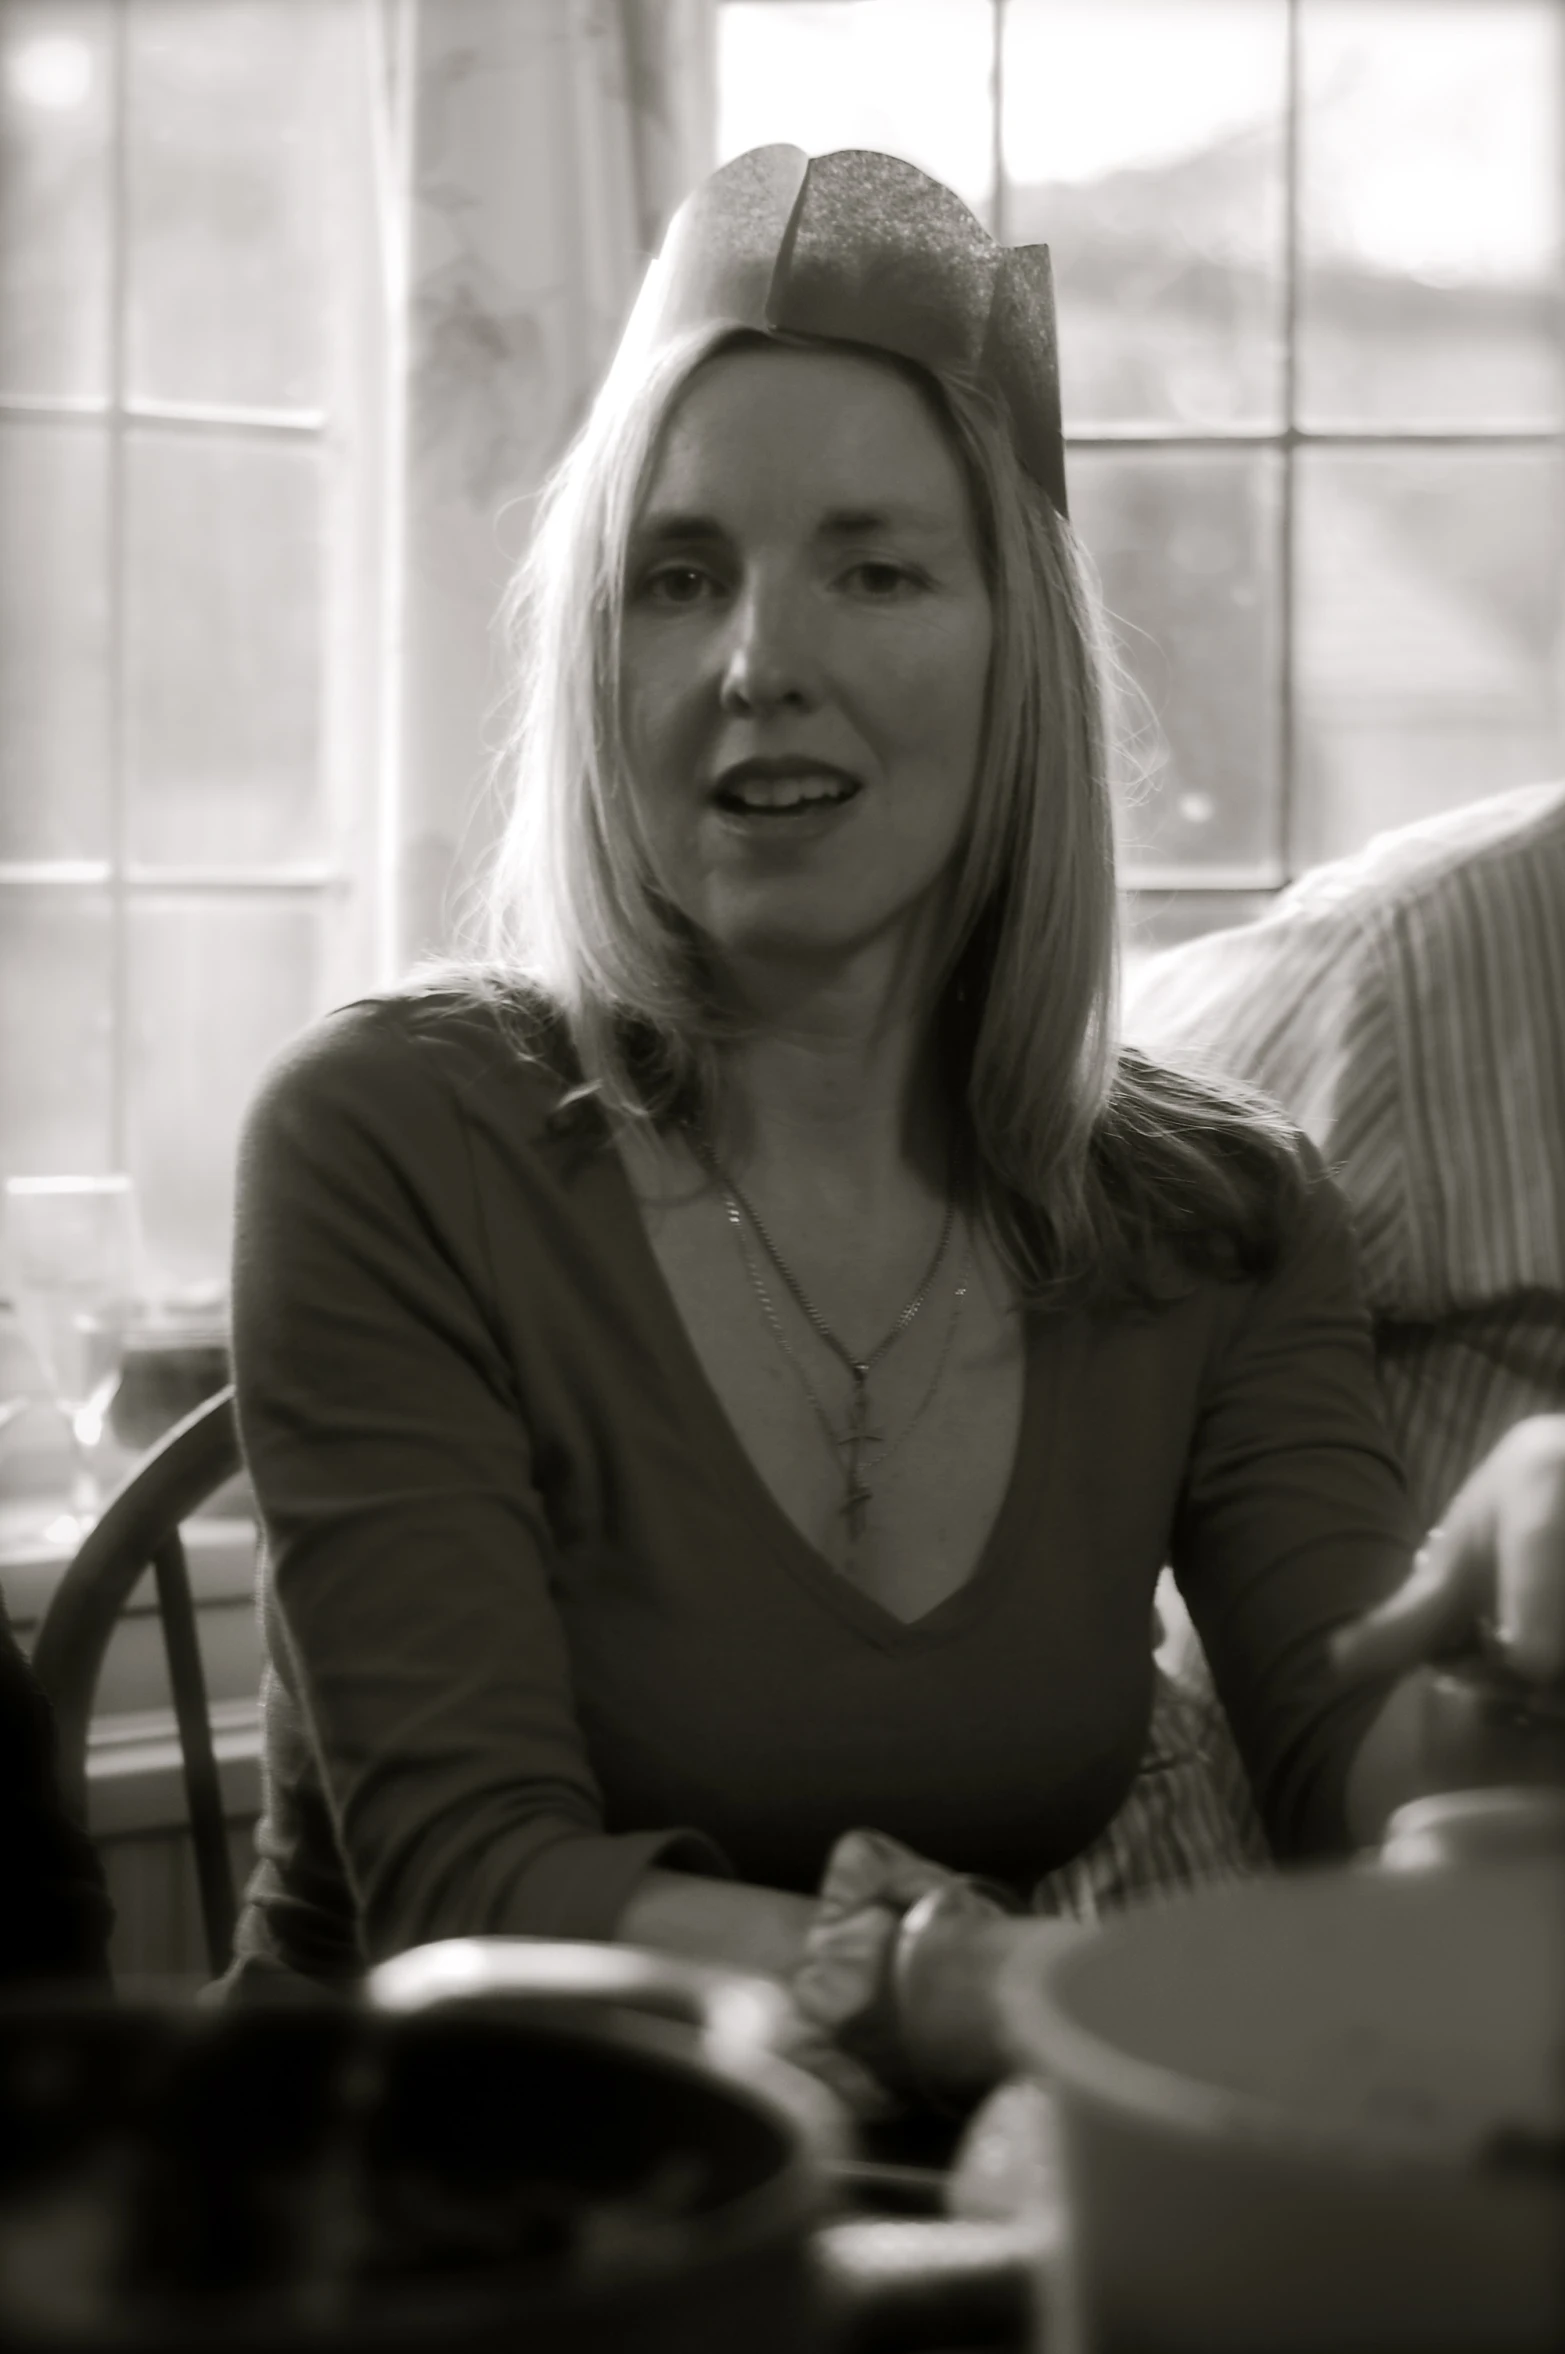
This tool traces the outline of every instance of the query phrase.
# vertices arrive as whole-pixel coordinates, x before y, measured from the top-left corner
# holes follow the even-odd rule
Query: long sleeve
[[[1170,1562],[1196,1625],[1276,1851],[1283,1855],[1330,1851],[1345,1839],[1344,1785],[1357,1746],[1385,1695],[1383,1687],[1338,1691],[1325,1652],[1330,1632],[1392,1589],[1406,1573],[1416,1536],[1414,1515],[1380,1410],[1371,1345],[1344,1209],[1334,1187],[1317,1173],[1297,1233],[1274,1275],[1251,1290],[1205,1382],[1174,1527]]]
[[[550,1589],[551,1536],[494,1296],[487,1244],[451,1073],[373,1009],[353,1009],[326,1026],[276,1072],[253,1110],[241,1153],[233,1337],[242,1435],[262,1515],[281,1637],[273,1666],[297,1712],[352,1887],[366,1959],[436,1936],[487,1931],[608,1935],[637,1876],[656,1858],[721,1871],[724,1859],[701,1837],[673,1830],[611,1836],[575,1713],[568,1652]]]

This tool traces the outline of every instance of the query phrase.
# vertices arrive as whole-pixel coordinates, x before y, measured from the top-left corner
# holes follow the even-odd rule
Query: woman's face
[[[895,370],[854,354],[757,347],[724,353],[700,368],[678,403],[657,447],[628,556],[621,678],[629,781],[663,888],[719,950],[732,958],[836,960],[882,940],[899,947],[933,910],[967,823],[979,753],[992,634],[991,610],[967,491],[957,459],[920,395]]]

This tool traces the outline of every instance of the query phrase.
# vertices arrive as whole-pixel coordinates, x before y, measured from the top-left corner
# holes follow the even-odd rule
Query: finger
[[[1533,1682],[1546,1683],[1565,1678],[1565,1530],[1557,1511],[1542,1509],[1530,1514],[1508,1514],[1499,1553],[1494,1621],[1494,1646],[1508,1665]]]
[[[868,1828],[856,1828],[839,1836],[828,1858],[817,1903],[822,1920],[837,1920],[876,1903],[899,1911],[946,1875],[942,1867],[930,1863],[890,1835]]]
[[[1332,1664],[1342,1680],[1355,1683],[1403,1673],[1459,1642],[1474,1626],[1477,1614],[1473,1577],[1483,1554],[1475,1532],[1461,1522],[1431,1531],[1403,1584],[1381,1603],[1333,1635],[1330,1647]]]

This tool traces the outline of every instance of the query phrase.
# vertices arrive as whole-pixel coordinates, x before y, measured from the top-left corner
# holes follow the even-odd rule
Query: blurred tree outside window
[[[1565,185],[1565,7],[1560,0],[725,0],[719,12],[719,156],[781,138],[815,151],[855,144],[896,151],[952,183],[1004,242],[1048,242],[1056,271],[1072,514],[1101,579],[1132,693],[1120,811],[1128,941],[1135,950],[1249,916],[1302,867],[1352,851],[1382,829],[1560,772],[1565,694],[1561,192]]]

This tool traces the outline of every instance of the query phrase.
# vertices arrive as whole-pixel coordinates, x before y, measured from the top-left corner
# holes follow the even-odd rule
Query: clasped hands
[[[994,1995],[1018,1926],[1005,1893],[933,1863],[884,1833],[862,1828],[845,1833],[833,1847],[792,1989],[796,2027],[788,2055],[828,2085],[861,2121],[881,2120],[913,2107],[964,2109],[1001,2075],[1006,2055]]]

